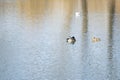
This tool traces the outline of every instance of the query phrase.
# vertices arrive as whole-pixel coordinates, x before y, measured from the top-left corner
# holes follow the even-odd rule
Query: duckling
[[[73,44],[77,41],[76,40],[74,36],[73,36],[71,37],[70,37],[66,39],[67,41],[67,43]]]
[[[100,38],[92,37],[92,42],[98,42],[102,40]]]

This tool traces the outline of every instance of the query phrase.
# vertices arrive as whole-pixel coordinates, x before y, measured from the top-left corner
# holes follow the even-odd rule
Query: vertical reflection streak
[[[87,19],[88,21],[87,12],[88,14],[87,9],[87,4],[86,0],[82,0],[82,11],[83,21],[83,25],[82,23],[83,29],[82,27],[83,31],[82,29],[83,33],[87,33],[87,30],[88,28],[87,29],[88,23]]]
[[[114,14],[115,4],[115,0],[111,0],[110,2],[109,0],[108,6],[109,10],[108,11],[108,34],[109,32],[108,37],[108,46],[109,44],[108,49],[108,57],[109,61],[108,59],[109,74],[109,80],[115,80],[115,76],[114,67],[113,54],[114,56],[113,51],[113,28]]]
[[[86,0],[82,0],[82,39],[81,37],[82,41],[82,48],[81,46],[82,50],[82,56],[83,60],[82,58],[83,63],[82,61],[83,65],[83,70],[86,70],[85,69],[87,64],[86,63],[87,55],[88,57],[87,51],[88,45],[87,41],[88,37],[87,38],[88,24],[88,15],[87,4]],[[84,79],[86,75],[83,74],[82,79],[83,80],[84,80]],[[84,72],[85,71],[83,71],[83,72]]]

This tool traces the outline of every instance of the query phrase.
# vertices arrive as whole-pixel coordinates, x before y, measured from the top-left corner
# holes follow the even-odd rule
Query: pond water
[[[107,9],[107,5],[103,12],[99,12],[103,8],[99,8],[98,12],[92,8],[88,10],[88,14],[86,14],[86,10],[85,3],[81,6],[81,0],[70,0],[72,1],[66,0],[67,1],[61,0],[60,1],[54,0],[15,0],[1,0],[0,3],[0,80],[120,80],[120,52],[120,26],[120,14],[116,13],[112,14],[111,10]],[[74,45],[66,43],[66,38],[70,36],[75,36],[76,42]],[[92,42],[92,37],[100,38],[100,41],[96,42]],[[100,1],[96,0],[97,4]],[[94,2],[90,4],[95,4]]]

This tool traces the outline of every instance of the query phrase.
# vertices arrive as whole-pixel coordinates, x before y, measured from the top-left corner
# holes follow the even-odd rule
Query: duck
[[[66,42],[70,44],[74,44],[76,41],[75,37],[73,35],[72,37],[68,36],[70,37],[66,39]]]
[[[101,41],[101,39],[96,37],[92,37],[92,42],[97,42]]]

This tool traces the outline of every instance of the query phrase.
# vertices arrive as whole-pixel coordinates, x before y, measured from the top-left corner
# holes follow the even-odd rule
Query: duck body
[[[68,38],[67,37],[66,42],[70,44],[74,44],[76,41],[75,37],[73,36]]]
[[[102,40],[99,38],[93,37],[92,40],[92,42],[98,42]]]

